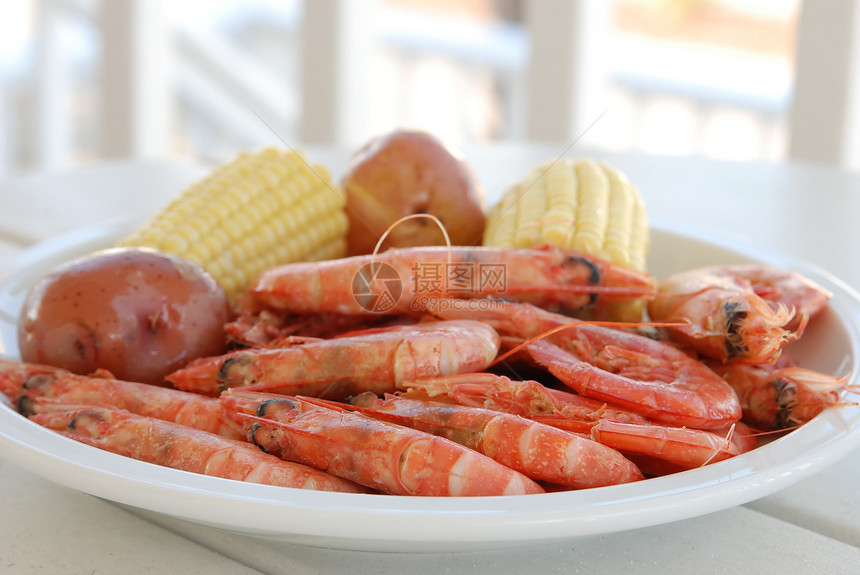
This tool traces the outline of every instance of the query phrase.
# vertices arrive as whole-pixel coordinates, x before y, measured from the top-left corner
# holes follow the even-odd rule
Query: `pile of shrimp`
[[[362,493],[437,496],[481,496],[527,494],[617,485],[712,464],[756,448],[763,433],[793,429],[839,401],[845,379],[800,368],[785,349],[827,305],[831,294],[799,274],[759,265],[700,268],[659,280],[588,256],[556,249],[406,248],[371,256],[282,266],[265,272],[239,301],[240,316],[224,328],[236,345],[227,355],[198,359],[168,376],[164,387],[117,380],[109,372],[79,375],[48,366],[0,361],[0,389],[26,417],[77,441],[155,464],[232,479],[290,487]],[[580,320],[627,302],[640,302],[646,311],[641,324]],[[485,270],[480,283],[466,286],[462,269]],[[434,275],[441,268],[461,271],[456,285],[448,275]]]

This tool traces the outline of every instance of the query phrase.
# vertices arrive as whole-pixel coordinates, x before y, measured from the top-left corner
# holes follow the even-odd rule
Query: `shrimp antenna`
[[[372,254],[371,269],[375,269],[373,265],[381,247],[387,237],[393,230],[396,227],[402,223],[414,219],[429,219],[436,223],[444,238],[448,251],[448,262],[451,263],[453,257],[452,252],[452,242],[445,226],[438,217],[427,213],[415,213],[400,218],[391,224],[381,236],[376,244]]]
[[[731,441],[736,429],[736,423],[732,423],[728,430],[725,437],[723,438],[726,443],[727,448],[731,443]],[[721,450],[719,449],[714,449],[714,450],[710,457],[699,466],[703,467],[709,464],[720,454]]]

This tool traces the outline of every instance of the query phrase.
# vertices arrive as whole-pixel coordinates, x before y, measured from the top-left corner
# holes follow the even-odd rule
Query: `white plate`
[[[0,406],[0,445],[4,459],[63,485],[110,500],[210,526],[290,542],[348,549],[388,551],[436,551],[530,545],[644,527],[689,518],[735,506],[771,494],[814,474],[856,448],[860,434],[860,407],[831,408],[798,430],[749,453],[696,470],[630,484],[582,491],[511,497],[467,498],[416,498],[312,492],[234,482],[172,470],[120,457],[79,444],[36,426],[4,404]],[[791,351],[807,366],[829,373],[850,374],[851,383],[857,384],[860,353],[860,298],[842,282],[817,268],[774,253],[742,247],[720,239],[700,236],[676,226],[654,223],[651,269],[656,276],[698,265],[758,260],[801,271],[836,294],[828,310],[814,322]],[[39,245],[9,262],[5,279],[0,281],[0,356],[17,359],[15,324],[25,290],[39,275],[60,262],[107,245],[129,227],[119,222],[78,231]]]

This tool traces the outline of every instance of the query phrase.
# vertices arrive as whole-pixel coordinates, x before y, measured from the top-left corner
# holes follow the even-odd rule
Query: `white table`
[[[807,480],[758,501],[717,513],[655,527],[525,549],[433,554],[368,553],[312,548],[245,537],[146,512],[134,511],[53,484],[0,460],[0,573],[351,573],[515,573],[534,572],[599,573],[860,573],[860,452]],[[860,288],[860,267],[855,265],[860,244],[856,220],[860,210],[860,176],[818,167],[728,163],[708,160],[595,154],[622,169],[642,191],[653,219],[686,222],[808,260],[839,276],[855,288]],[[152,162],[143,164],[121,163],[82,168],[65,173],[27,176],[0,182],[0,275],[4,258],[45,237],[124,214],[153,212],[187,183],[207,172],[205,166]],[[527,168],[557,155],[564,146],[525,147],[513,145],[465,150],[491,194],[521,177]],[[308,149],[310,157],[334,166],[343,165],[345,154]],[[157,168],[164,180],[143,190],[137,174]]]

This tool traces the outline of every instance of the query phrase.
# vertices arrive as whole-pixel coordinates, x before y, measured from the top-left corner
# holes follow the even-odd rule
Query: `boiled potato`
[[[95,253],[61,266],[37,282],[28,292],[19,321],[19,346],[23,361],[50,365],[86,375],[99,368],[106,369],[119,379],[157,384],[163,384],[165,376],[198,357],[221,354],[227,350],[223,326],[231,318],[231,310],[223,291],[202,267],[182,259],[142,248],[116,248]]]
[[[398,130],[374,138],[357,151],[343,180],[349,223],[347,235],[348,255],[372,254],[378,241],[390,226],[402,218],[416,214],[429,214],[438,218],[446,229],[453,245],[480,245],[485,223],[483,188],[460,153],[448,147],[434,135],[418,130]],[[444,244],[444,236],[433,222],[424,218],[404,220],[392,228],[381,249]]]

